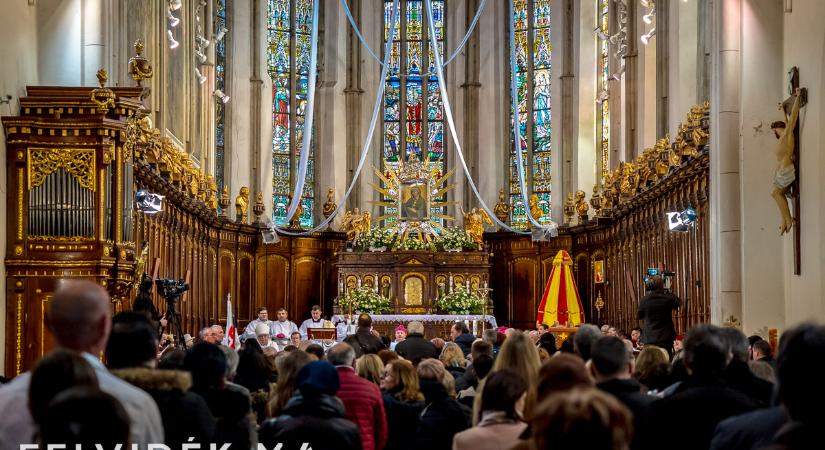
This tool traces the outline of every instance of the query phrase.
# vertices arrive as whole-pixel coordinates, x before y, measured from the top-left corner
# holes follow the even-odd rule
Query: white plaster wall
[[[36,29],[38,34],[39,48],[36,53],[38,61],[39,77],[40,83],[46,85],[79,86],[83,84],[84,79],[83,62],[82,30],[81,23],[84,17],[81,0],[42,0],[37,3],[37,24]],[[10,19],[15,16],[7,15]]]
[[[600,90],[597,86],[598,81],[596,75],[598,47],[600,43],[594,31],[598,26],[596,19],[596,1],[585,1],[578,3],[579,17],[577,30],[578,38],[578,101],[577,140],[577,177],[576,190],[582,190],[590,196],[595,183],[598,170],[597,165],[597,155],[601,150],[597,148],[596,137],[596,109],[601,106],[595,102]],[[564,198],[557,196],[555,201],[563,202]]]
[[[486,10],[479,20],[476,31],[479,35],[479,81],[481,85],[479,89],[479,158],[477,187],[490,208],[497,202],[499,190],[503,188],[507,194],[509,187],[509,156],[511,144],[509,129],[509,62],[509,56],[507,44],[507,1],[487,1]]]
[[[648,45],[644,45],[641,41],[637,42],[639,67],[637,110],[637,148],[628,150],[638,155],[642,153],[643,149],[653,147],[657,138],[656,84],[658,67],[657,54],[658,37],[654,35],[649,41]],[[646,33],[653,27],[657,26],[657,22],[664,19],[657,16],[651,26],[643,22],[642,17],[648,10],[640,5],[636,9],[638,15],[637,22],[638,31],[640,36]]]
[[[16,115],[19,110],[18,98],[25,95],[25,85],[39,85],[37,69],[38,64],[37,53],[37,9],[26,2],[5,2],[0,25],[0,60],[4,62],[0,67],[0,96],[12,95],[11,104],[0,104],[0,116]],[[6,174],[6,151],[5,132],[0,134],[0,169],[0,211],[7,211],[6,198],[7,179]],[[0,261],[0,308],[5,312],[6,290],[5,265]],[[6,337],[6,320],[0,320],[0,361],[5,361]],[[0,258],[4,258],[6,253],[6,238],[1,238],[0,243]],[[6,218],[0,222],[0,236],[6,236]],[[0,368],[0,373],[4,373],[5,363]]]
[[[669,97],[668,132],[671,140],[675,140],[678,124],[685,121],[688,112],[691,106],[697,103],[697,71],[698,21],[698,2],[687,2],[679,1],[670,3],[670,15],[669,19],[670,29],[669,50],[670,54],[669,81]]]
[[[227,136],[228,141],[225,159],[225,183],[229,185],[230,196],[233,200],[229,217],[235,219],[234,200],[242,186],[251,186],[251,162],[251,110],[250,106],[252,87],[250,81],[251,76],[252,38],[253,29],[252,27],[253,1],[233,2],[231,25],[230,29],[232,34],[228,53],[232,59],[227,70],[227,78],[231,80],[227,94],[231,99],[226,105]]]
[[[785,313],[786,327],[805,320],[825,321],[825,294],[822,281],[825,274],[825,241],[822,237],[822,231],[825,226],[825,184],[822,179],[825,174],[825,159],[822,155],[823,149],[823,123],[825,119],[823,104],[825,100],[825,78],[823,74],[825,58],[825,30],[821,23],[825,13],[825,2],[808,0],[792,2],[792,12],[784,14],[783,64],[776,68],[783,76],[780,88],[785,95],[786,73],[791,66],[799,67],[802,86],[809,89],[809,102],[800,115],[800,172],[802,252],[802,272],[800,276],[792,276],[792,238],[784,238]]]
[[[782,328],[785,321],[783,303],[777,300],[784,297],[784,279],[774,275],[783,272],[783,241],[791,238],[780,238],[778,234],[779,214],[776,206],[770,195],[772,187],[771,182],[776,166],[774,154],[776,142],[769,123],[782,117],[775,104],[784,96],[782,70],[782,3],[748,0],[742,3],[741,97],[739,154],[741,193],[742,297],[743,308],[742,323],[744,331],[749,334],[765,328]]]

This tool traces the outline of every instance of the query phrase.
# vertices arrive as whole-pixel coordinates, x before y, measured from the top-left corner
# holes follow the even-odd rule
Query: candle
[[[377,272],[375,275],[375,283],[374,281],[375,288],[375,292],[378,293],[379,293],[379,275]]]
[[[472,322],[472,325],[473,335],[476,336],[478,335],[478,322],[475,318]]]

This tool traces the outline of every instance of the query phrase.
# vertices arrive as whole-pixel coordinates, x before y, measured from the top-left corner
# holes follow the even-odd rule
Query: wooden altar
[[[335,263],[339,276],[338,295],[342,296],[351,289],[360,286],[378,287],[379,293],[390,299],[391,306],[395,314],[420,314],[435,313],[435,300],[449,291],[450,284],[467,286],[472,292],[477,292],[483,297],[487,297],[484,289],[488,287],[490,267],[489,253],[482,251],[446,252],[420,251],[369,252],[348,252],[340,252]],[[345,311],[337,311],[337,301],[334,307],[336,315]]]

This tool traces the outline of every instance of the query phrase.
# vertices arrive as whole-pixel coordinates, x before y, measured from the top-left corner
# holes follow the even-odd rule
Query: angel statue
[[[535,220],[538,220],[545,214],[539,205],[538,195],[533,193],[529,200],[529,205],[531,214]]]
[[[370,214],[367,210],[362,214],[357,206],[353,211],[347,211],[344,217],[341,227],[347,234],[347,240],[351,242],[355,242],[359,239],[361,235],[369,232],[371,228],[371,219]]]
[[[470,212],[464,212],[463,207],[461,210],[464,220],[464,227],[466,232],[475,243],[480,247],[483,245],[484,222],[492,226],[492,220],[486,212],[477,208],[472,208]]]

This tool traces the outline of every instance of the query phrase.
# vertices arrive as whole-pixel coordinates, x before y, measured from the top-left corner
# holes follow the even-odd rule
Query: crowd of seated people
[[[621,450],[650,449],[787,449],[820,448],[814,427],[822,423],[825,389],[819,381],[825,367],[825,327],[806,323],[784,331],[777,350],[758,336],[747,337],[737,329],[701,324],[676,337],[670,349],[646,344],[638,327],[627,334],[610,326],[582,325],[557,348],[557,337],[544,325],[535,330],[495,329],[474,337],[463,323],[455,323],[448,338],[425,339],[423,324],[414,321],[393,330],[393,341],[373,331],[369,315],[359,317],[353,334],[326,348],[306,339],[282,310],[274,327],[262,310],[240,348],[229,348],[219,325],[202,329],[196,341],[182,348],[164,335],[158,340],[156,325],[142,313],[124,312],[111,316],[107,292],[94,282],[64,282],[49,305],[46,323],[57,345],[29,371],[0,386],[0,410],[13,412],[0,421],[0,450],[19,449],[21,444],[92,445],[114,448],[118,443],[148,449],[148,444],[164,444],[174,449],[191,442],[229,444],[233,449],[270,448],[288,448],[391,450],[402,449],[453,450],[578,448]]]

